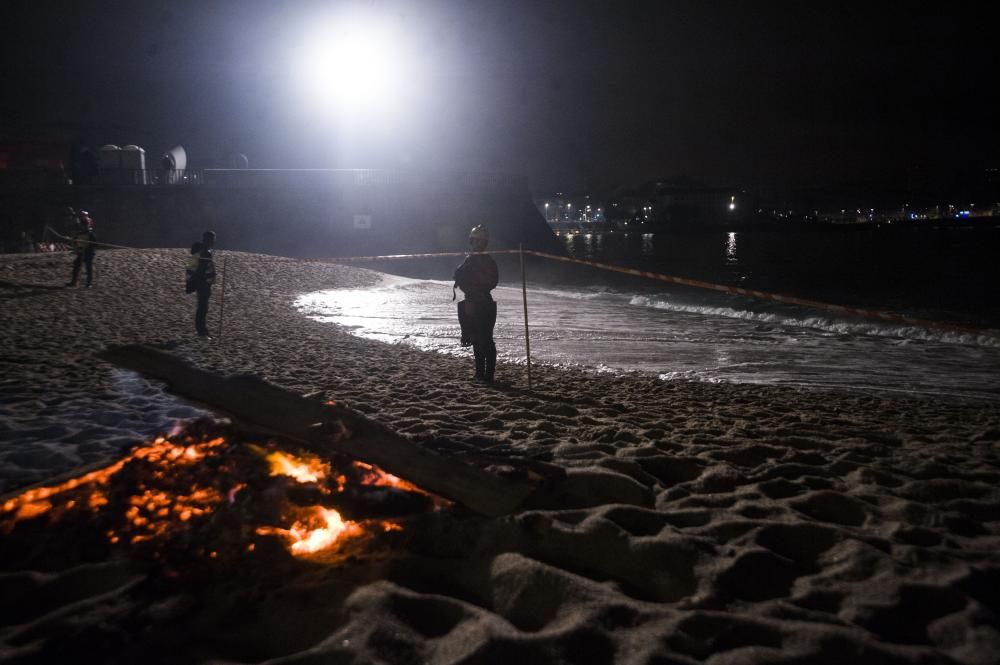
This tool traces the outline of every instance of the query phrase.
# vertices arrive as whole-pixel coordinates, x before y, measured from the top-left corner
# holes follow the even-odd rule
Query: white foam
[[[693,305],[636,295],[628,301],[633,305],[679,312],[738,319],[778,325],[810,328],[842,335],[872,335],[957,344],[975,345],[1000,348],[1000,336],[992,335],[986,331],[979,335],[954,331],[937,330],[917,325],[900,325],[886,324],[874,321],[845,320],[819,315],[798,316],[769,312],[718,306]]]
[[[619,372],[640,371],[665,378],[836,387],[930,395],[958,395],[1000,400],[1000,343],[994,338],[853,319],[840,319],[797,306],[766,304],[714,293],[655,296],[602,288],[537,288],[529,284],[528,304],[533,362]],[[343,326],[356,335],[383,342],[408,344],[421,349],[465,356],[472,352],[458,345],[459,331],[450,281],[387,277],[374,289],[328,291],[304,295],[295,302],[306,315]],[[525,362],[524,319],[521,288],[502,286],[493,292],[498,304],[497,339],[502,363]]]

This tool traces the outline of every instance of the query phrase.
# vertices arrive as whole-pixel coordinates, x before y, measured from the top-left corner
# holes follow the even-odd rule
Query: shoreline
[[[97,285],[92,289],[60,289],[62,273],[68,270],[68,255],[0,257],[0,279],[7,279],[17,267],[27,267],[20,282],[34,286],[0,290],[10,303],[39,303],[36,321],[26,320],[27,308],[7,307],[2,318],[5,366],[4,394],[16,393],[19,387],[35,393],[93,394],[98,404],[112,407],[117,399],[135,399],[134,393],[161,393],[136,378],[131,381],[91,356],[108,344],[149,343],[167,348],[192,361],[223,372],[253,374],[305,393],[323,389],[340,400],[357,403],[366,414],[379,413],[384,425],[405,431],[414,428],[413,417],[397,417],[418,402],[433,415],[430,422],[451,434],[456,431],[431,404],[449,392],[484,400],[484,407],[507,392],[527,397],[524,364],[498,367],[499,387],[487,387],[470,380],[466,357],[424,352],[415,348],[360,338],[331,324],[311,320],[293,307],[294,295],[329,288],[364,288],[378,283],[380,274],[365,269],[222,251],[232,267],[226,298],[226,328],[222,341],[203,342],[193,335],[193,296],[183,295],[183,250],[136,250],[99,255]],[[708,409],[728,398],[751,411],[784,401],[812,409],[818,418],[852,412],[863,400],[870,407],[853,415],[883,431],[896,430],[904,441],[912,427],[903,419],[884,416],[912,409],[933,418],[951,419],[953,415],[933,398],[882,395],[839,389],[658,379],[656,375],[638,372],[606,373],[596,369],[532,364],[537,394],[547,401],[559,400],[566,387],[589,396],[589,401],[619,406],[631,399],[655,405],[667,400],[681,399],[697,427],[700,408]],[[976,402],[974,412],[951,423],[954,440],[969,440],[1000,425],[1000,405]],[[489,427],[468,419],[466,426],[492,436],[504,435],[502,417],[484,419]],[[218,331],[219,286],[215,287],[209,317],[210,329]],[[427,393],[419,386],[429,369],[437,388]],[[580,439],[573,426],[548,438],[554,442],[560,435]],[[627,408],[623,414],[603,413],[603,417],[628,421]],[[947,403],[960,412],[966,410],[960,397]],[[865,418],[872,408],[883,410],[878,418]],[[639,420],[655,429],[655,417]],[[501,437],[518,442],[518,434]],[[149,261],[152,271],[137,265]],[[165,409],[183,409],[178,403]]]
[[[1000,405],[877,396],[847,391],[681,381],[533,365],[534,390],[526,391],[522,367],[499,366],[496,388],[473,382],[467,360],[363,339],[295,311],[294,295],[324,288],[364,288],[377,282],[377,274],[363,269],[223,251],[231,271],[227,284],[225,337],[211,342],[194,337],[194,298],[183,294],[183,249],[99,252],[94,289],[61,289],[70,265],[69,255],[0,255],[2,360],[0,364],[0,493],[93,461],[113,459],[145,433],[198,415],[198,409],[166,395],[159,386],[112,369],[94,355],[108,344],[152,343],[216,372],[251,373],[299,393],[321,392],[439,453],[516,457],[562,466],[590,502],[522,512],[483,526],[483,540],[460,558],[415,559],[398,571],[365,579],[337,596],[337,617],[260,658],[352,657],[384,660],[399,647],[429,662],[489,662],[513,642],[524,656],[573,662],[573,644],[583,638],[599,641],[604,662],[646,662],[671,656],[678,662],[773,662],[782,655],[809,659],[851,652],[887,662],[955,662],[984,665],[1000,652],[1000,603],[983,589],[1000,576]],[[282,628],[273,611],[302,618],[302,611],[264,593],[255,622],[236,628],[220,617],[199,617],[226,639],[247,638],[251,646]],[[260,660],[215,644],[215,658],[231,662]],[[322,584],[301,591],[305,609],[323,603]],[[428,627],[420,617],[453,616],[449,626]],[[169,625],[147,616],[153,634],[170,633]],[[217,330],[218,288],[209,315],[210,328]],[[631,619],[608,622],[614,612]]]

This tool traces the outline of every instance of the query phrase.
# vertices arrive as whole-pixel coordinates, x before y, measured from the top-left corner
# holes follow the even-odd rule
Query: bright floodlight
[[[389,104],[401,82],[400,62],[393,47],[393,41],[388,30],[369,21],[343,21],[327,30],[318,30],[298,51],[295,63],[296,77],[305,94],[316,102],[326,107],[374,110]]]

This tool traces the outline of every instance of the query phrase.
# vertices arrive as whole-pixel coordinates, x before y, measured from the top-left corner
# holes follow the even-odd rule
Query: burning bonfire
[[[263,542],[278,540],[292,556],[330,562],[357,552],[366,541],[404,530],[405,516],[447,506],[447,502],[369,464],[334,459],[327,461],[308,453],[287,450],[273,440],[263,444],[244,442],[241,435],[215,423],[199,422],[180,432],[137,447],[119,461],[51,485],[29,489],[0,502],[0,533],[5,539],[58,525],[62,528],[88,525],[106,548],[126,548],[132,553],[160,558],[167,552],[211,559],[244,556]]]

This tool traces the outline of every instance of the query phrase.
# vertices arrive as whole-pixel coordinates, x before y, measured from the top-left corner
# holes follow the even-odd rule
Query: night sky
[[[91,145],[137,143],[153,157],[177,143],[186,146],[193,167],[223,166],[228,152],[244,152],[256,168],[364,167],[502,171],[527,175],[533,189],[587,190],[674,174],[769,193],[867,182],[891,189],[946,173],[974,173],[1000,165],[998,150],[997,35],[986,14],[991,3],[663,2],[402,2],[98,1],[62,2],[5,0],[0,8],[4,81],[0,101],[0,138],[79,139]],[[393,97],[375,109],[346,111],[311,101],[296,75],[296,47],[347,10],[381,24],[391,36],[400,75]]]

